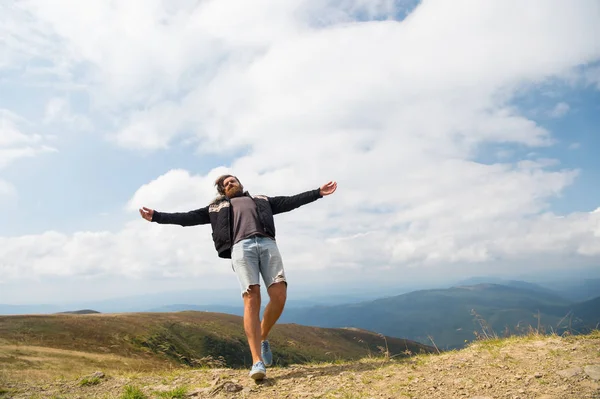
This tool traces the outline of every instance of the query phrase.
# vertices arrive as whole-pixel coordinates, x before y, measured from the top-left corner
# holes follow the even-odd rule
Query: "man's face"
[[[243,188],[239,182],[235,177],[231,176],[225,179],[223,183],[224,190],[227,197],[232,198],[243,195]]]

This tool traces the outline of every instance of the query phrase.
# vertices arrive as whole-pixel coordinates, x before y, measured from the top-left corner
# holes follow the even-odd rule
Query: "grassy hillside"
[[[571,399],[596,398],[600,392],[600,333],[596,331],[588,335],[574,336],[544,336],[533,334],[527,336],[477,341],[462,350],[439,354],[418,355],[405,358],[368,358],[352,361],[320,362],[282,367],[278,366],[268,369],[267,379],[257,384],[249,378],[247,369],[209,368],[191,370],[186,367],[169,367],[164,363],[151,370],[134,369],[140,364],[131,359],[115,355],[103,355],[36,347],[0,347],[0,356],[9,354],[13,363],[0,362],[0,399],[42,398],[63,399],[88,398],[118,399],[201,398],[319,398],[326,399],[419,398],[441,399],[454,398],[502,398]],[[44,375],[30,368],[17,368],[18,362],[38,362],[47,365]],[[57,367],[67,362],[75,367],[70,374]],[[134,368],[122,370],[116,367],[126,361]]]
[[[210,366],[246,367],[251,364],[251,357],[243,330],[241,316],[191,311],[174,313],[89,314],[77,315],[67,314],[16,316],[0,316],[0,343],[6,346],[39,347],[106,355],[114,355],[146,361],[150,368],[161,362],[195,367]],[[283,365],[313,361],[325,361],[357,359],[386,351],[386,344],[391,356],[406,356],[405,352],[417,353],[433,351],[433,348],[403,339],[384,337],[370,332],[345,329],[326,329],[294,325],[275,325],[270,338],[278,364]],[[8,360],[0,357],[0,362]]]
[[[284,321],[326,327],[350,326],[369,329],[387,335],[403,337],[425,343],[431,343],[431,338],[441,348],[459,348],[476,338],[475,333],[504,335],[525,333],[531,328],[562,332],[569,327],[568,320],[564,318],[570,311],[572,304],[567,300],[553,293],[536,290],[492,284],[480,284],[473,286],[467,286],[442,289],[417,291],[393,297],[358,304],[302,309],[291,309],[282,316]]]

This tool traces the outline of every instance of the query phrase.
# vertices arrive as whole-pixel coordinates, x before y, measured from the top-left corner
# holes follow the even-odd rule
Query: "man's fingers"
[[[143,207],[139,209],[140,215],[145,219],[151,221],[153,212],[153,210],[145,207]]]

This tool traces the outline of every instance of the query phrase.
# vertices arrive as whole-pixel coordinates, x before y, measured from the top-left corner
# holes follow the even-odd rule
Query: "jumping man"
[[[275,240],[275,225],[273,215],[280,213],[287,212],[335,192],[338,183],[330,181],[319,188],[292,196],[282,196],[270,197],[262,195],[252,196],[245,190],[237,177],[230,175],[222,175],[215,182],[219,196],[206,207],[182,213],[170,213],[160,212],[144,207],[139,210],[143,219],[161,224],[175,224],[183,226],[192,226],[211,223],[213,240],[219,257],[231,260],[233,269],[236,274],[241,287],[244,304],[244,327],[253,359],[250,377],[256,380],[260,380],[266,377],[266,367],[272,365],[272,352],[267,338],[271,329],[282,314],[287,296],[287,284],[282,259]],[[265,309],[262,322],[259,317],[261,300],[259,274],[265,283],[270,300]]]

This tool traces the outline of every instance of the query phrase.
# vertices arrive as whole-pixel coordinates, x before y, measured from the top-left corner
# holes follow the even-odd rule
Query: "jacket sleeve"
[[[174,224],[184,226],[192,226],[206,224],[210,223],[208,208],[208,205],[206,207],[190,211],[189,212],[173,213],[160,212],[154,211],[152,221],[161,224]]]
[[[292,196],[282,196],[268,197],[271,208],[273,215],[280,213],[287,212],[306,204],[313,202],[322,197],[320,194],[320,189],[316,189],[308,191]]]

